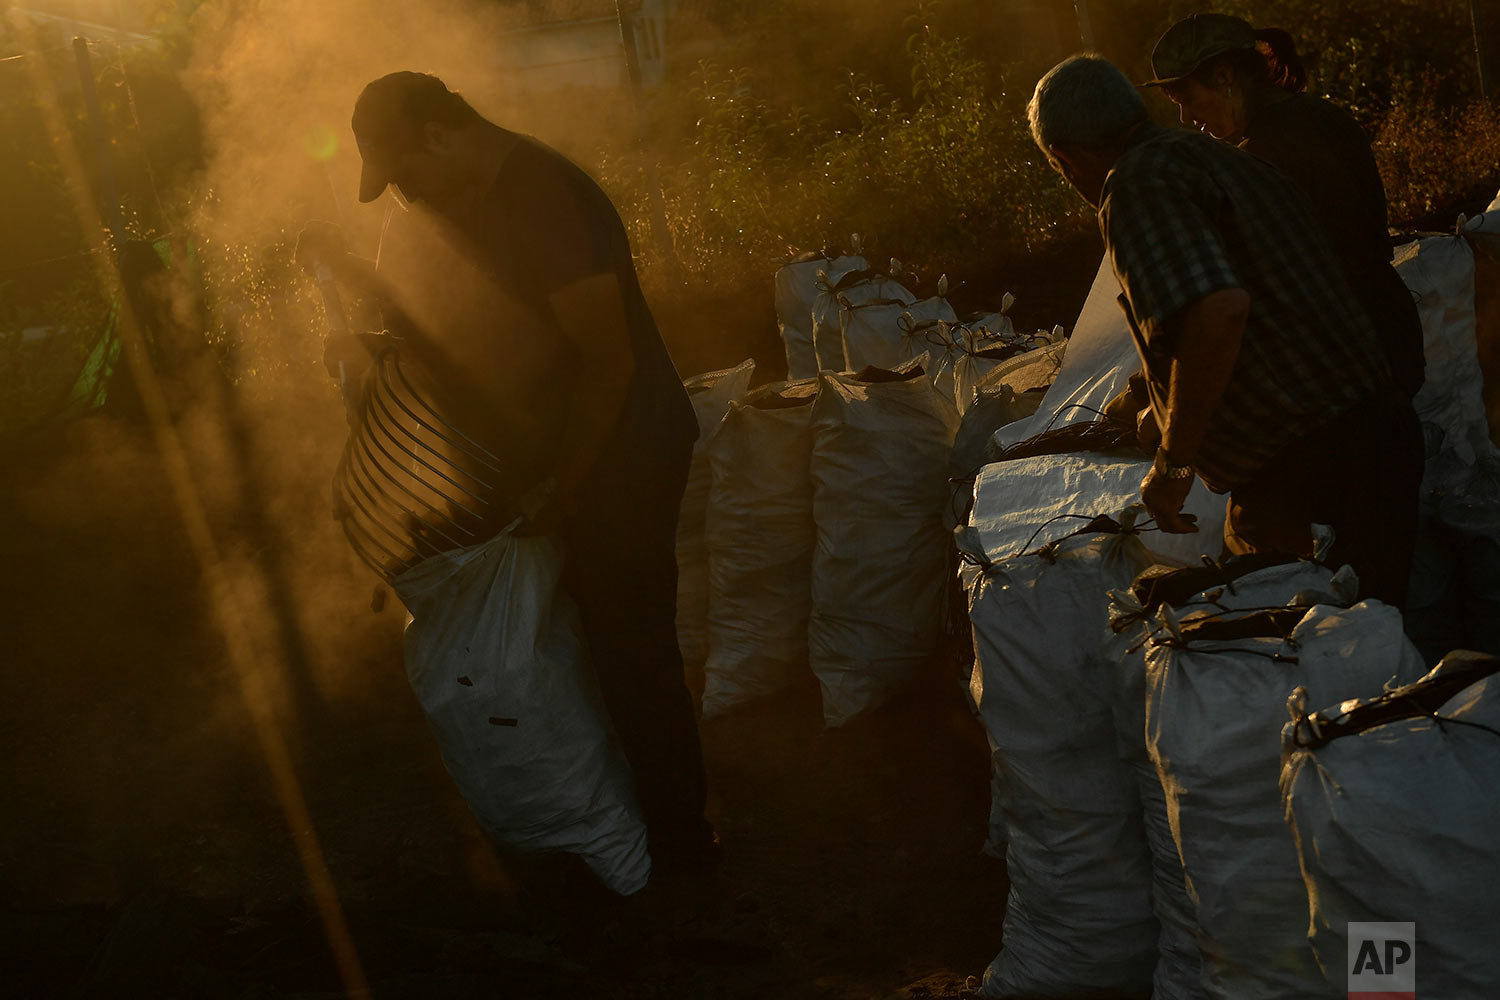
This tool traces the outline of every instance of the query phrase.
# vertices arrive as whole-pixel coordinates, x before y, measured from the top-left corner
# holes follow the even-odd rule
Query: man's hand
[[[1195,515],[1182,513],[1182,507],[1193,485],[1194,477],[1171,478],[1159,472],[1154,464],[1142,482],[1141,492],[1144,505],[1162,530],[1168,533],[1192,533],[1198,530]]]
[[[1131,388],[1128,387],[1106,404],[1102,412],[1105,419],[1123,423],[1130,423],[1134,421],[1140,404]]]
[[[1155,411],[1151,406],[1147,406],[1136,415],[1135,422],[1139,446],[1148,455],[1154,455],[1162,445],[1163,435],[1155,416]]]
[[[336,271],[339,264],[349,251],[342,229],[334,223],[321,220],[311,220],[299,234],[294,253],[295,261],[309,274],[315,276],[320,263]]]

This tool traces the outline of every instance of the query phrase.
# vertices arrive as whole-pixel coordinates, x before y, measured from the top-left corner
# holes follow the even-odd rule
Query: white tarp
[[[1070,337],[1064,362],[1036,414],[1000,431],[998,438],[1003,446],[1008,446],[1046,430],[1094,420],[1109,401],[1125,389],[1129,376],[1140,369],[1140,361],[1123,312],[1117,300],[1121,290],[1107,256],[1105,256]]]
[[[695,376],[684,381],[697,418],[700,433],[693,449],[689,475],[679,513],[676,541],[676,556],[678,568],[677,610],[677,634],[685,666],[691,673],[700,670],[707,655],[707,626],[709,606],[708,555],[704,536],[705,520],[712,474],[707,452],[732,401],[745,394],[753,375],[754,361],[746,360],[736,367]]]
[[[908,306],[916,301],[915,296],[895,278],[866,272],[849,272],[839,279],[819,283],[819,292],[814,301],[811,317],[817,372],[846,370],[846,360],[842,327],[844,310],[877,302],[898,302]]]
[[[840,318],[844,349],[844,361],[840,370],[857,372],[868,366],[890,370],[915,356],[923,358],[925,371],[930,369],[928,345],[910,335],[918,325],[931,320],[954,321],[957,316],[945,298],[935,297],[912,302],[877,301],[849,305],[841,311]]]
[[[651,870],[644,827],[634,796],[629,768],[612,739],[605,712],[595,689],[576,608],[560,585],[563,563],[557,544],[547,537],[517,537],[505,532],[487,542],[427,558],[392,583],[411,616],[404,637],[405,665],[410,682],[438,744],[447,769],[482,827],[498,842],[527,851],[561,851],[579,855],[609,889],[628,895],[644,887]]]
[[[819,273],[823,272],[829,284],[836,284],[847,272],[866,269],[869,265],[862,256],[848,255],[830,259],[818,253],[789,263],[777,271],[775,277],[775,306],[779,328],[785,349],[789,379],[809,378],[816,375],[818,368],[813,342],[812,307],[819,291]]]
[[[1283,821],[1276,781],[1280,763],[1280,733],[1290,692],[1304,685],[1318,704],[1378,693],[1386,682],[1409,683],[1424,672],[1421,657],[1405,637],[1399,611],[1370,600],[1346,609],[1326,604],[1288,611],[1284,621],[1261,620],[1247,637],[1214,637],[1206,622],[1224,626],[1258,613],[1220,611],[1217,588],[1177,609],[1162,607],[1146,650],[1144,741],[1165,789],[1166,809],[1201,932],[1205,983],[1212,996],[1249,1000],[1344,996],[1326,985],[1306,941],[1308,903],[1292,838]],[[1261,587],[1260,607],[1287,604],[1299,590],[1330,587],[1324,573],[1296,564],[1264,570],[1234,583],[1246,595]]]
[[[1494,777],[1500,772],[1500,681],[1492,658],[1461,653],[1450,656],[1413,687],[1373,704],[1342,703],[1317,713],[1317,729],[1298,719],[1283,731],[1285,762],[1280,779],[1286,818],[1298,849],[1311,907],[1311,944],[1334,995],[1351,989],[1349,922],[1415,923],[1416,996],[1491,997],[1500,981],[1500,956],[1495,891],[1500,884],[1500,794]],[[1375,725],[1370,709],[1421,704]],[[1379,964],[1389,961],[1379,948]],[[1369,988],[1386,985],[1376,978]]]
[[[811,471],[812,436],[810,418],[818,380],[809,379],[766,386],[733,403],[709,452],[714,474],[707,524],[711,594],[709,618],[710,637],[702,709],[705,720],[739,704],[776,693],[807,674],[813,550],[816,542]]]
[[[992,823],[1003,818],[1005,832],[990,834],[991,848],[1006,840],[1010,890],[1004,922],[1004,947],[985,972],[983,996],[997,998],[1143,996],[1150,992],[1160,930],[1152,909],[1151,861],[1133,772],[1118,754],[1113,721],[1113,679],[1103,655],[1107,636],[1108,590],[1125,586],[1156,559],[1133,532],[1095,532],[1064,539],[1046,553],[1029,553],[984,568],[972,588],[970,609],[977,663],[972,689],[992,745],[999,804],[992,804]]]
[[[942,635],[950,545],[943,513],[949,498],[946,466],[959,419],[952,402],[939,397],[916,361],[901,366],[898,381],[862,381],[850,373],[822,373],[812,416],[814,443],[812,470],[817,543],[813,565],[813,609],[809,629],[809,654],[823,691],[824,716],[828,726],[838,726],[885,703],[936,653]]]

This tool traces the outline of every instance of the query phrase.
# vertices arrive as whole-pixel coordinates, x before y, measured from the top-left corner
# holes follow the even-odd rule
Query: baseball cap
[[[1248,22],[1233,16],[1210,12],[1191,15],[1173,25],[1161,36],[1152,52],[1151,61],[1154,77],[1139,86],[1157,86],[1174,83],[1190,75],[1206,60],[1230,51],[1257,48],[1254,30]]]
[[[419,126],[429,121],[445,119],[445,113],[453,101],[462,101],[440,79],[429,74],[400,70],[379,78],[366,85],[355,103],[351,124],[362,160],[362,168],[358,196],[360,202],[370,202],[379,196],[391,181],[394,161],[401,151],[415,143]]]

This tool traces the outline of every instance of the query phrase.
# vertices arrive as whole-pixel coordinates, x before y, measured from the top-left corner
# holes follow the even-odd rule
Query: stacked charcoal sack
[[[838,276],[828,273],[819,276],[818,292],[812,304],[811,323],[816,368],[812,375],[822,371],[843,371],[848,369],[844,338],[845,313],[876,306],[888,309],[898,306],[909,309],[918,299],[902,282],[900,264],[892,259],[889,273],[870,268],[848,271]]]
[[[984,995],[993,997],[1132,996],[1197,996],[1196,951],[1165,934],[1154,905],[1153,862],[1136,771],[1119,748],[1114,718],[1116,681],[1110,658],[1109,590],[1124,587],[1148,565],[1183,564],[1217,552],[1224,505],[1197,483],[1185,506],[1203,525],[1192,535],[1142,534],[1148,525],[1135,505],[1148,462],[1125,434],[1090,422],[1134,371],[1134,350],[1114,304],[1113,274],[1104,270],[1062,359],[1060,351],[1029,362],[1049,368],[1039,381],[1053,383],[1033,415],[995,429],[980,424],[987,410],[1010,416],[981,390],[965,418],[965,461],[995,459],[974,476],[971,515],[955,535],[966,565],[963,571],[976,656],[969,687],[993,749],[991,832],[985,850],[1006,855],[1011,881],[1002,950],[985,974]],[[1079,397],[1098,400],[1097,407],[1072,407]],[[1157,962],[1169,950],[1180,955],[1177,962]]]
[[[979,475],[971,521],[957,532],[976,653],[970,688],[993,750],[992,811],[987,853],[1005,852],[1011,883],[1002,950],[985,974],[984,995],[994,997],[1117,995],[1146,996],[1158,971],[1159,922],[1153,908],[1152,859],[1135,772],[1118,749],[1114,718],[1115,681],[1109,657],[1109,590],[1125,587],[1148,566],[1197,558],[1207,546],[1203,535],[1151,536],[1150,544],[1169,540],[1168,555],[1152,550],[1140,530],[1139,463],[1131,458],[1089,453],[1022,458],[986,466]],[[1186,507],[1210,524],[1223,504],[1197,486]],[[1155,981],[1158,989],[1194,976],[1192,970]]]
[[[1499,927],[1493,889],[1500,881],[1500,796],[1494,780],[1500,761],[1500,659],[1471,651],[1450,654],[1424,678],[1386,693],[1328,704],[1316,711],[1313,691],[1298,689],[1291,700],[1292,720],[1283,731],[1282,803],[1310,903],[1310,944],[1331,996],[1368,988],[1371,996],[1415,995],[1411,974],[1419,972],[1423,997],[1480,997],[1493,995],[1500,978],[1500,953],[1494,946]],[[1360,957],[1380,933],[1407,927],[1406,955],[1380,947],[1362,966],[1363,983],[1350,976],[1352,958]],[[1358,924],[1381,924],[1352,939]]]
[[[814,377],[819,369],[814,344],[812,312],[823,286],[835,287],[848,272],[868,270],[868,263],[859,253],[856,236],[854,254],[831,256],[816,252],[805,254],[789,262],[778,270],[775,277],[775,306],[779,329],[785,348],[789,380]]]
[[[1416,298],[1424,334],[1426,382],[1414,401],[1427,441],[1422,518],[1408,605],[1409,629],[1430,662],[1449,649],[1462,646],[1500,654],[1500,451],[1495,442],[1500,434],[1496,393],[1500,391],[1500,208],[1465,222],[1458,235],[1422,238],[1397,250],[1396,268]]]
[[[925,334],[932,329],[944,330],[946,324],[956,322],[956,315],[946,299],[947,278],[939,279],[937,296],[906,303],[899,298],[858,301],[845,294],[842,299],[839,320],[844,353],[840,371],[858,371],[870,366],[890,370],[918,355],[924,359],[923,367],[931,379],[937,369],[936,358],[929,358],[929,346]]]
[[[1010,886],[1003,931],[1004,947],[985,974],[984,995],[1001,997],[1097,995],[1144,996],[1150,992],[1158,932],[1151,905],[1150,858],[1131,772],[1116,756],[1107,673],[1101,660],[1106,623],[1104,593],[1126,584],[1155,559],[1129,526],[1101,522],[1030,552],[986,564],[976,575],[970,610],[979,669],[972,686],[993,750],[998,797],[991,814],[1005,829],[991,835],[991,852],[1005,842]]]
[[[705,539],[705,526],[712,475],[708,452],[730,405],[747,391],[754,372],[754,362],[748,360],[733,368],[702,374],[685,380],[684,384],[695,411],[699,432],[693,451],[687,484],[679,512],[676,548],[678,571],[677,609],[677,632],[690,687],[700,690],[703,665],[707,657],[707,636],[709,605],[708,554]]]
[[[986,348],[1005,343],[1013,336],[1012,323],[1005,313],[1015,298],[1006,292],[1000,312],[975,314],[960,321],[937,318],[920,319],[915,313],[901,318],[903,360],[925,355],[924,368],[933,382],[935,390],[958,403],[955,393],[955,379],[961,358]],[[938,282],[937,293],[939,300],[947,295],[948,283],[944,275]]]
[[[940,646],[951,545],[943,514],[949,499],[947,468],[958,419],[955,406],[934,391],[918,358],[890,370],[869,368],[857,373],[822,372],[811,416],[813,500],[818,542],[814,551],[809,649],[811,665],[822,687],[825,723],[837,727],[884,704],[919,673]]]
[[[708,452],[713,474],[707,521],[710,590],[709,643],[702,708],[705,720],[791,686],[807,673],[813,553],[816,542],[811,469],[813,439],[811,417],[819,381],[805,379],[765,385],[732,404]]]
[[[1385,685],[1407,683],[1422,674],[1421,657],[1405,637],[1399,611],[1375,601],[1353,603],[1358,584],[1347,567],[1337,573],[1311,562],[1278,563],[1270,557],[1248,557],[1223,565],[1149,574],[1115,599],[1111,621],[1118,631],[1119,733],[1138,770],[1162,899],[1181,943],[1197,934],[1204,986],[1212,996],[1330,996],[1306,940],[1308,900],[1276,787],[1287,698],[1300,685],[1327,699],[1378,694]],[[1181,886],[1188,904],[1164,890]]]

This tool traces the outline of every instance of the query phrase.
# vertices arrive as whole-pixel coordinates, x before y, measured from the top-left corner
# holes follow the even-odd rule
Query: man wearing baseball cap
[[[371,202],[393,187],[429,233],[440,234],[436,257],[472,265],[496,291],[482,301],[501,304],[490,318],[465,315],[457,325],[479,329],[499,346],[490,356],[506,372],[488,384],[520,386],[545,414],[531,422],[557,441],[546,477],[554,484],[538,522],[562,535],[569,555],[563,583],[578,607],[602,694],[636,781],[655,872],[697,868],[715,859],[717,838],[704,816],[706,791],[699,734],[676,637],[675,529],[698,424],[640,287],[625,229],[608,197],[583,170],[542,143],[491,123],[435,76],[403,70],[368,83],[356,102],[351,122],[362,160],[359,201]],[[298,253],[305,261],[320,253],[345,277],[369,279],[371,267],[340,251],[328,232],[306,232]],[[441,263],[426,281],[441,295],[453,283]],[[484,385],[483,372],[454,371],[454,380]],[[486,359],[484,350],[469,350],[464,357]]]

